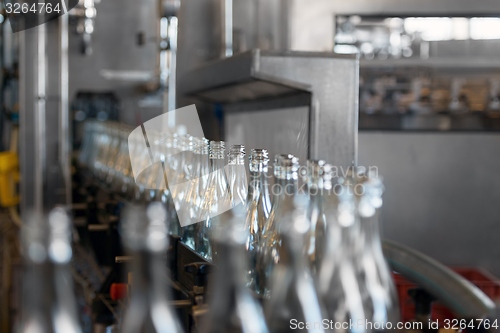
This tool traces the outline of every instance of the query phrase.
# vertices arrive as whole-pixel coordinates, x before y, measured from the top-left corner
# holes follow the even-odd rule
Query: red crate
[[[454,267],[453,270],[465,278],[470,281],[480,289],[488,296],[495,301],[500,299],[500,280],[484,270],[472,268]],[[409,281],[400,274],[394,273],[393,275],[399,298],[401,315],[401,319],[406,322],[415,319],[415,306],[413,300],[408,294],[409,290],[417,287],[417,285]],[[438,301],[433,303],[432,310],[432,320],[438,320],[441,324],[444,319],[454,319],[455,317],[453,313]]]

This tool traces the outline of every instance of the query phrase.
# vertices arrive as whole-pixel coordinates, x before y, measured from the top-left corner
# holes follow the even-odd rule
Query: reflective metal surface
[[[303,53],[297,52],[277,53],[254,50],[225,60],[215,62],[194,70],[179,80],[179,91],[185,95],[193,95],[212,101],[233,103],[237,102],[260,101],[254,105],[252,117],[260,117],[265,126],[254,128],[240,123],[237,131],[251,131],[248,136],[257,137],[273,128],[285,133],[291,131],[305,138],[307,150],[297,149],[293,153],[311,158],[322,158],[340,166],[346,167],[356,163],[358,90],[358,61],[355,56],[343,56],[330,53]],[[296,117],[288,120],[293,123],[291,128],[282,122],[282,117],[277,121],[272,121],[261,111],[269,111],[268,103],[271,97],[284,98],[305,93],[311,93],[311,98],[307,105],[309,113],[304,127],[301,126],[302,120]],[[232,113],[226,115],[225,133],[229,137],[234,137],[237,132],[231,119]],[[265,145],[272,152],[283,153],[286,151],[276,151],[280,139],[278,135]],[[225,106],[225,111],[237,110],[238,105],[231,104]],[[300,128],[299,133],[292,131]],[[252,146],[244,141],[245,145]]]

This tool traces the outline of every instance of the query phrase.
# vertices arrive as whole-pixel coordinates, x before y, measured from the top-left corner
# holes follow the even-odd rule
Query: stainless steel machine
[[[302,160],[310,159],[325,159],[345,168],[356,164],[358,60],[353,56],[341,56],[330,53],[277,53],[262,51],[257,49],[215,62],[194,70],[180,79],[179,86],[180,92],[209,102],[221,104],[224,114],[224,138],[231,142],[240,142],[249,147],[267,147],[272,155],[287,151],[296,155]]]

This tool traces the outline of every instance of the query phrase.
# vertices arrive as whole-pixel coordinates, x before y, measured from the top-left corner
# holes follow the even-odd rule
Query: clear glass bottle
[[[335,185],[335,192],[339,202],[334,208],[334,213],[329,215],[325,253],[321,262],[317,287],[318,293],[326,311],[326,318],[335,322],[358,322],[365,323],[368,318],[364,306],[365,300],[362,293],[364,281],[358,274],[361,261],[359,248],[360,224],[356,216],[356,208],[353,188],[354,180],[351,171],[346,178],[340,178]],[[342,331],[356,333],[366,333],[366,325],[354,325]]]
[[[147,170],[147,175],[145,179],[145,198],[148,202],[160,199],[161,191],[165,187],[167,182],[164,170],[164,161],[165,159],[163,147],[164,137],[164,133],[154,131],[150,131],[148,138],[152,155],[153,161],[155,161]]]
[[[327,229],[328,209],[336,204],[336,198],[333,192],[332,179],[333,174],[332,170],[332,166],[321,160],[307,160],[307,174],[306,179],[309,202],[307,211],[307,215],[310,222],[310,227],[306,235],[304,251],[306,255],[313,276],[317,277],[324,253]]]
[[[137,135],[132,135],[130,139],[131,147],[129,147],[129,156],[134,158],[135,167],[142,172],[138,175],[134,175],[135,179],[136,179],[135,184],[132,188],[131,192],[131,196],[135,202],[147,201],[149,196],[148,185],[148,181],[151,174],[151,160],[150,149],[145,149],[148,147],[144,147],[144,142],[143,137],[141,133]],[[155,142],[153,138],[152,143]]]
[[[109,185],[112,185],[112,182],[116,174],[116,169],[123,137],[121,136],[122,128],[122,124],[115,124],[111,131],[112,141],[111,139],[111,144],[108,155],[108,160],[106,166],[104,177],[105,182]]]
[[[105,150],[106,152],[104,156],[102,167],[98,177],[104,182],[107,182],[108,176],[113,174],[114,169],[114,165],[116,162],[116,158],[118,154],[120,144],[119,127],[120,125],[116,123],[107,123],[107,127],[108,145]]]
[[[268,183],[268,164],[269,162],[268,151],[264,149],[252,149],[249,158],[250,181],[248,185],[248,194],[246,204],[247,211],[245,229],[249,231],[245,246],[248,254],[249,262],[249,269],[247,275],[247,282],[249,287],[253,290],[257,292],[262,289],[261,284],[256,273],[256,268],[257,254],[261,240],[264,226],[269,218],[271,207],[271,201]]]
[[[315,287],[314,280],[308,266],[306,258],[303,254],[304,242],[307,233],[310,228],[310,223],[306,211],[308,204],[307,195],[295,195],[293,208],[281,216],[276,221],[281,239],[280,259],[273,269],[271,279],[271,296],[264,304],[266,319],[271,332],[279,333],[292,331],[321,333],[326,331],[323,321],[324,315]],[[293,327],[294,321],[308,324],[303,327]]]
[[[263,231],[262,240],[259,245],[259,249],[256,262],[256,272],[259,283],[259,289],[257,289],[257,293],[267,298],[270,296],[269,281],[273,268],[280,260],[280,253],[281,241],[279,225],[275,222],[283,218],[284,214],[292,210],[294,197],[298,189],[298,181],[299,159],[291,155],[277,155],[275,159],[275,174],[276,180],[273,186],[273,191],[276,196],[276,199],[272,207],[269,218],[264,227]]]
[[[165,265],[164,255],[168,247],[168,233],[165,208],[160,202],[153,202],[146,209],[139,207],[129,207],[125,212],[121,228],[123,242],[127,250],[133,254],[132,268],[133,276],[129,303],[121,324],[121,333],[172,333],[183,332],[175,313],[169,304],[170,294],[167,271]]]
[[[67,213],[61,208],[56,208],[49,214],[48,223],[39,216],[32,217],[23,227],[22,238],[24,251],[25,269],[23,283],[23,303],[20,326],[17,332],[28,333],[78,333],[82,332],[79,322],[76,300],[74,296],[73,281],[69,264],[72,258],[71,235],[71,224]]]
[[[107,161],[108,153],[110,145],[111,138],[109,134],[109,124],[101,124],[98,128],[96,132],[96,148],[95,153],[92,153],[91,157],[92,165],[92,169],[95,176],[100,180],[103,173]]]
[[[128,141],[128,137],[131,131],[128,127],[122,125],[120,132],[121,140],[119,153],[117,159],[115,166],[115,175],[112,181],[112,187],[116,190],[122,195],[127,198],[132,188],[133,188],[134,180],[132,173],[131,165],[130,161]]]
[[[190,215],[194,220],[199,221],[201,220],[202,199],[208,185],[210,171],[209,148],[209,142],[206,138],[202,138],[197,148],[198,160],[197,166],[198,165],[197,175],[196,179],[192,183],[192,193],[193,195],[189,197],[189,201]]]
[[[384,327],[390,321],[394,327],[399,319],[399,311],[398,298],[392,276],[391,271],[388,266],[383,255],[379,229],[378,210],[382,204],[382,195],[384,188],[381,179],[374,173],[365,173],[363,169],[357,169],[355,174],[354,181],[355,209],[360,225],[360,236],[358,239],[358,249],[361,260],[358,269],[358,275],[362,280],[362,290],[363,298],[366,300],[364,304],[365,312],[369,322],[374,323],[379,323],[378,327]]]
[[[217,216],[231,208],[231,199],[227,177],[225,171],[225,143],[222,141],[211,141],[209,149],[209,157],[211,165],[211,171],[209,175],[207,187],[201,205],[202,210],[201,215],[203,223],[201,227],[200,234],[196,237],[199,237],[197,252],[210,261],[213,255],[212,246],[210,238],[210,232],[217,222]]]
[[[246,153],[245,152],[245,145],[231,145],[231,146],[228,152],[227,179],[228,178],[231,197],[231,206],[233,207],[241,203],[246,203],[248,186],[246,177],[245,160]]]
[[[191,149],[193,153],[193,164],[189,181],[183,184],[178,184],[178,186],[186,186],[185,194],[179,209],[177,212],[179,219],[185,223],[188,221],[196,221],[196,214],[198,211],[198,207],[193,207],[200,196],[201,195],[197,192],[198,188],[199,176],[201,172],[201,157],[199,148],[202,142],[196,138],[193,137],[191,141]],[[181,230],[181,240],[192,249],[196,248],[194,245],[195,240],[194,233],[196,225],[190,224],[182,227]]]
[[[169,183],[173,185],[170,189],[173,200],[177,211],[181,211],[187,189],[186,182],[193,178],[191,174],[193,170],[193,164],[195,143],[193,138],[190,134],[178,135],[177,146],[179,151],[177,154],[177,170],[174,175]]]
[[[247,238],[247,231],[244,227],[246,212],[244,205],[240,204],[225,213],[220,222],[211,233],[219,254],[214,260],[216,270],[211,276],[209,287],[208,313],[199,328],[200,333],[265,333],[269,332],[266,325],[260,304],[255,300],[250,291],[245,285],[245,280],[247,268],[244,245]]]
[[[84,126],[84,130],[83,139],[80,148],[80,154],[79,152],[78,160],[81,165],[88,166],[90,165],[91,152],[95,149],[96,145],[96,139],[98,134],[97,132],[98,128],[98,124],[93,121],[86,121]]]
[[[163,154],[164,171],[166,175],[166,187],[160,193],[160,200],[165,206],[167,210],[167,221],[169,221],[169,232],[174,235],[181,235],[181,228],[179,223],[174,201],[171,194],[170,185],[171,170],[179,166],[175,165],[178,161],[178,149],[176,145],[176,135],[173,130],[171,131],[167,131],[163,139],[162,148]]]

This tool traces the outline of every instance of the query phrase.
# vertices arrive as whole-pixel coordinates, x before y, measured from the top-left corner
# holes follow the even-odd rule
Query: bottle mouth
[[[261,171],[267,171],[269,160],[269,154],[267,150],[265,149],[251,149],[251,152],[249,156],[249,167],[250,171],[256,172]]]
[[[209,148],[209,158],[212,159],[224,159],[225,149],[225,142],[223,141],[210,141]]]
[[[244,164],[244,159],[246,155],[245,150],[245,146],[240,144],[241,145],[231,145],[228,152],[228,160],[229,164]]]
[[[361,167],[354,167],[349,169],[349,171],[346,176],[339,178],[340,191],[339,198],[345,202],[350,202],[354,210],[360,217],[367,218],[374,216],[379,208],[382,206],[382,195],[384,191],[384,187],[381,179],[377,174],[372,171],[367,172],[365,168]]]
[[[331,189],[333,185],[333,169],[332,165],[328,164],[323,160],[308,160],[306,164],[307,166],[305,172],[301,175],[306,183],[310,189]]]
[[[269,154],[267,150],[265,149],[251,149],[250,155],[249,156],[249,160],[250,162],[254,161],[261,162],[269,162]]]
[[[289,154],[283,154],[281,155],[275,155],[275,161],[274,166],[275,168],[274,173],[276,178],[281,179],[298,179],[298,171],[300,167],[299,159],[293,155]]]

